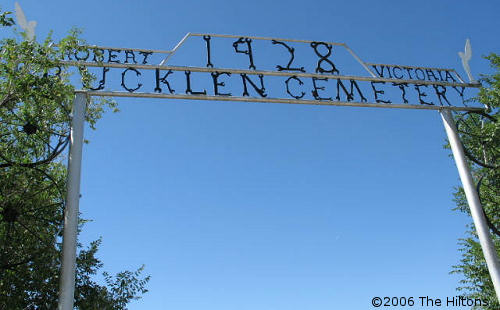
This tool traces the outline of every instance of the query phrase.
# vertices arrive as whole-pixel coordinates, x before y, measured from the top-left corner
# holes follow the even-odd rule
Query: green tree
[[[493,74],[482,76],[481,82],[482,86],[475,100],[485,105],[488,113],[464,113],[456,117],[457,125],[467,158],[468,157],[471,170],[476,181],[480,198],[497,252],[500,256],[500,143],[500,56],[492,54],[486,57],[495,71]],[[474,226],[470,224],[467,231],[467,237],[460,240],[462,256],[459,264],[453,267],[453,272],[463,275],[459,289],[464,295],[472,299],[477,298],[488,302],[488,306],[476,307],[480,309],[496,310],[500,308],[476,232]],[[457,209],[470,215],[470,213],[463,188],[459,187],[455,193],[455,200],[457,204]]]
[[[69,142],[70,114],[75,88],[70,84],[71,68],[59,64],[64,54],[85,50],[85,44],[79,37],[78,30],[71,33],[54,45],[50,36],[43,43],[27,40],[23,33],[17,37],[0,40],[0,310],[33,309],[57,309],[64,204],[67,171],[63,161]],[[105,283],[99,284],[93,278],[104,265],[95,255],[102,240],[96,240],[86,247],[78,245],[75,299],[75,308],[80,309],[125,309],[128,303],[147,291],[145,287],[150,277],[142,277],[143,267],[133,272],[125,271],[113,276],[103,272]],[[97,121],[106,109],[116,109],[116,104],[108,99],[88,103],[86,120],[93,129]],[[0,28],[6,29],[15,24],[9,12],[0,12]],[[85,86],[94,79],[83,67],[78,72]],[[80,221],[80,230],[86,221]]]

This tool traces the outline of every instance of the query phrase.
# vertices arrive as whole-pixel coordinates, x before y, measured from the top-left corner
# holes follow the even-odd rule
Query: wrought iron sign
[[[486,227],[486,220],[466,162],[464,151],[450,110],[475,111],[484,111],[483,107],[468,101],[469,92],[480,86],[471,75],[468,62],[471,57],[470,41],[466,42],[465,53],[459,53],[469,82],[465,82],[454,69],[369,63],[363,62],[346,44],[341,43],[242,36],[189,33],[170,51],[91,46],[65,55],[64,64],[92,69],[98,78],[93,85],[86,85],[89,90],[77,91],[73,106],[67,199],[63,243],[63,257],[61,267],[60,309],[73,309],[74,292],[76,240],[78,221],[79,190],[85,108],[87,96],[142,97],[247,102],[268,102],[322,105],[421,109],[440,110],[446,130],[464,188],[481,244],[498,296],[500,296],[500,268],[492,240]],[[34,23],[29,26],[25,19],[20,23],[29,34],[34,32]],[[182,54],[177,51],[191,44],[196,53]],[[36,128],[28,124],[22,129],[29,134],[35,132]],[[173,60],[183,63],[189,61],[190,65],[172,65]]]
[[[364,62],[344,43],[325,42],[244,36],[188,33],[172,50],[166,51],[93,46],[86,50],[67,54],[64,63],[77,66],[94,67],[93,72],[98,78],[94,85],[89,86],[92,96],[105,96],[158,97],[184,99],[290,103],[304,104],[361,106],[425,109],[439,109],[443,106],[456,110],[470,110],[476,108],[467,105],[468,90],[481,86],[475,81],[465,82],[454,69],[368,63]],[[187,61],[196,65],[175,65],[170,62],[175,58],[183,58],[180,48],[192,44]],[[199,52],[193,56],[192,49]]]

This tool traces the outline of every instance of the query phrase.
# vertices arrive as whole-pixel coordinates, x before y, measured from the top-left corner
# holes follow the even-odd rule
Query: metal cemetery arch
[[[73,310],[77,229],[84,120],[86,104],[89,96],[134,97],[245,102],[265,102],[318,105],[416,109],[436,110],[440,112],[456,163],[487,264],[498,298],[500,298],[500,266],[487,224],[452,116],[452,111],[463,111],[482,112],[484,107],[465,106],[464,93],[465,89],[481,87],[470,75],[467,62],[470,58],[470,43],[466,43],[466,55],[460,55],[470,82],[466,83],[455,70],[449,69],[365,63],[344,43],[310,41],[261,37],[188,33],[172,50],[167,51],[91,46],[82,54],[77,51],[67,55],[62,63],[66,65],[102,68],[101,79],[96,87],[83,91],[77,91],[74,103],[71,127],[71,144],[68,168],[68,181],[63,242],[63,253],[58,310]],[[170,59],[189,38],[201,38],[205,52],[203,56],[206,66],[172,66],[166,64]],[[235,55],[247,59],[248,69],[234,68],[215,68],[213,62],[213,38],[220,40],[231,40]],[[286,57],[275,64],[276,70],[258,70],[255,61],[255,42],[262,42],[285,53]],[[367,75],[342,75],[336,59],[338,50],[342,50],[357,63]],[[316,68],[314,74],[296,64],[296,44],[305,44],[309,54],[316,58],[313,64]],[[213,88],[213,95],[208,94],[207,89],[194,91],[192,72],[210,75],[209,81]],[[105,91],[107,73],[112,70],[122,70],[120,84],[124,91]],[[264,78],[282,78],[282,96],[268,96],[270,91],[265,87]],[[226,86],[222,79],[228,79],[233,75],[239,81],[243,91],[241,96],[234,96],[221,88]],[[171,86],[169,76],[178,72],[185,77],[185,93],[176,93]],[[143,72],[155,73],[151,79],[156,87],[149,92],[137,92],[143,85],[140,81]],[[387,85],[402,97],[395,103],[387,97]],[[448,98],[453,94],[463,101],[464,106],[454,106]],[[411,89],[419,104],[409,104],[408,96]],[[155,54],[162,55],[161,60],[155,64],[149,63]],[[305,88],[305,79],[310,79],[310,89]],[[132,84],[126,78],[131,76],[137,81]],[[333,85],[333,92],[328,92],[325,87]],[[373,102],[368,101],[369,94],[373,95]],[[434,90],[434,102],[429,99]],[[258,97],[250,96],[250,92],[256,93]]]

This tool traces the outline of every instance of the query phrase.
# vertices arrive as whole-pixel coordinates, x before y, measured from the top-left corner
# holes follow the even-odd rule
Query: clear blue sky
[[[457,171],[448,151],[443,149],[445,134],[438,112],[405,110],[139,99],[117,99],[122,112],[104,115],[95,132],[87,128],[86,137],[92,142],[84,148],[81,209],[83,217],[94,220],[86,225],[79,239],[86,244],[102,235],[103,243],[99,255],[110,273],[146,265],[146,273],[151,275],[150,292],[130,306],[130,310],[159,309],[194,310],[285,310],[370,309],[373,296],[427,296],[444,299],[458,294],[455,290],[460,277],[448,274],[459,259],[457,239],[463,237],[469,219],[453,210],[452,191],[459,183]],[[28,19],[38,21],[37,36],[42,39],[51,29],[59,39],[73,26],[81,27],[85,39],[94,45],[170,50],[188,32],[222,33],[345,42],[366,62],[453,68],[465,77],[457,52],[463,50],[466,37],[470,38],[473,50],[471,65],[473,75],[490,72],[488,62],[480,57],[500,50],[498,37],[500,2],[496,1],[207,1],[20,1]],[[205,50],[183,50],[186,59],[197,56]],[[13,10],[13,1],[3,1],[2,8]]]

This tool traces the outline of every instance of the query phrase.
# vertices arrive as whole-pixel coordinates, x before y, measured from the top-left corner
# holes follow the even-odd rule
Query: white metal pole
[[[500,302],[500,263],[492,240],[490,234],[482,207],[480,203],[478,194],[475,187],[469,167],[467,163],[462,145],[458,133],[456,125],[450,110],[443,108],[440,112],[458,170],[459,174],[466,196],[470,211],[479,239],[480,243],[487,265],[495,290],[498,299]]]
[[[83,92],[78,92],[75,96],[72,113],[69,157],[68,166],[67,193],[65,209],[62,257],[59,293],[58,310],[73,310],[74,300],[75,278],[77,236],[79,207],[81,164],[82,158],[83,136],[84,124],[87,98],[87,94]]]

